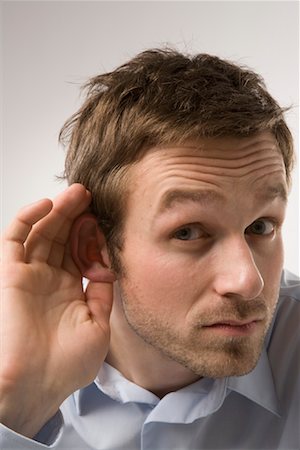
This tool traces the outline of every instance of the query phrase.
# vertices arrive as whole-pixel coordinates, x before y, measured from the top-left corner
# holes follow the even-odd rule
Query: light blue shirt
[[[299,375],[300,347],[300,284],[296,277],[286,272],[282,278],[280,296],[276,315],[265,341],[265,345],[257,366],[250,374],[240,377],[231,377],[219,379],[211,379],[205,378],[189,386],[167,395],[160,400],[157,396],[127,380],[115,369],[104,363],[95,382],[82,390],[76,392],[63,403],[61,410],[38,434],[32,441],[8,429],[4,426],[0,426],[0,450],[13,449],[38,449],[47,448],[77,450],[89,449],[114,450],[193,450],[207,449],[238,450],[300,449],[300,379]]]

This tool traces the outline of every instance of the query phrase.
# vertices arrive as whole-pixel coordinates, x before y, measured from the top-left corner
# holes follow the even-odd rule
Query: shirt
[[[175,392],[170,393],[160,399],[150,392],[124,378],[119,371],[104,363],[94,383],[74,393],[63,404],[59,413],[47,423],[33,440],[24,437],[2,425],[0,429],[0,450],[15,449],[41,449],[46,448],[76,450],[90,449],[113,450],[165,450],[228,449],[232,450],[269,449],[300,450],[300,407],[299,403],[300,385],[299,369],[300,337],[300,288],[299,279],[285,271],[282,276],[280,294],[277,309],[271,326],[265,340],[263,350],[258,363],[251,373],[244,376],[215,379],[204,378]]]

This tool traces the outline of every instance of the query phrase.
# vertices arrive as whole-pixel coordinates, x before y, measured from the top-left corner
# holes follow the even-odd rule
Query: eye
[[[248,227],[247,227],[245,232],[248,234],[262,235],[263,236],[272,235],[276,227],[276,225],[273,220],[267,219],[263,219],[263,218],[255,221]]]
[[[181,228],[174,232],[173,236],[172,237],[179,240],[188,241],[199,239],[205,235],[203,231],[200,226],[195,224],[196,225],[188,225]]]

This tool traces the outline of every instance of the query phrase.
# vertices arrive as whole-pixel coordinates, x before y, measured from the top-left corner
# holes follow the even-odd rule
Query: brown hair
[[[200,54],[192,56],[184,55],[172,49],[153,49],[142,53],[112,72],[94,76],[85,86],[87,90],[87,97],[80,110],[69,119],[61,130],[60,137],[61,141],[68,144],[65,169],[65,175],[69,183],[80,182],[91,191],[93,199],[92,208],[106,237],[110,251],[115,257],[115,250],[122,248],[122,230],[128,185],[126,178],[129,167],[140,159],[146,151],[152,147],[184,142],[188,140],[204,137],[237,136],[243,137],[265,130],[270,130],[276,138],[283,156],[288,183],[294,158],[292,138],[283,116],[284,111],[269,94],[261,77],[252,71],[215,56]]]

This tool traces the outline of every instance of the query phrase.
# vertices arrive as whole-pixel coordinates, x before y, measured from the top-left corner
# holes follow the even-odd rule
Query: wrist
[[[37,401],[35,393],[31,393],[31,395],[22,396],[17,389],[6,388],[0,387],[0,423],[15,432],[21,435],[32,439],[42,428],[58,411],[59,407],[47,404],[41,401]]]

